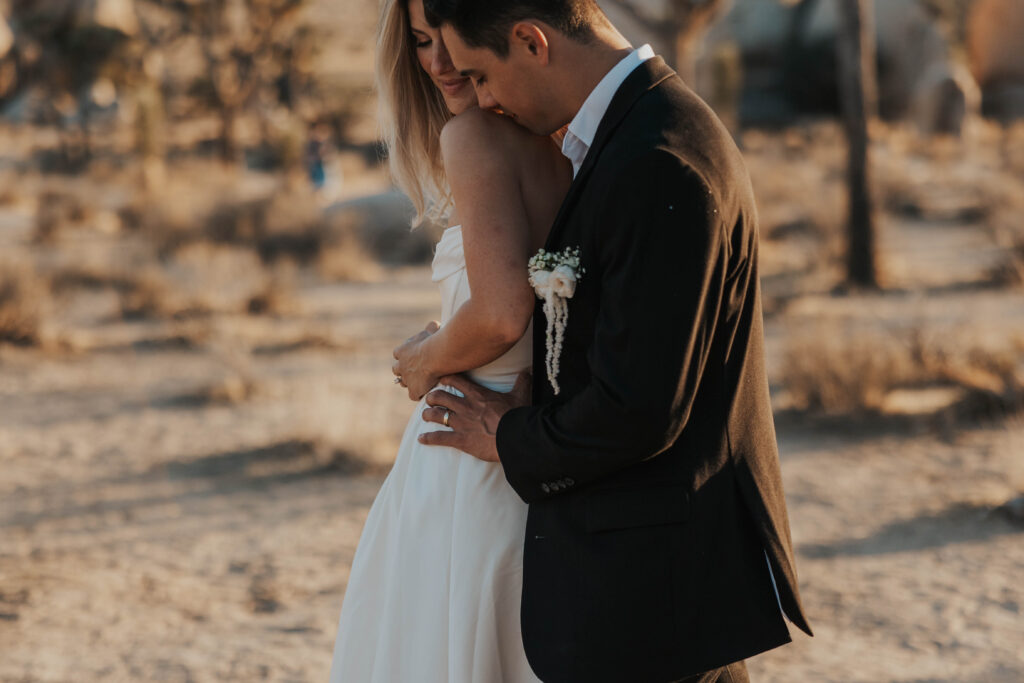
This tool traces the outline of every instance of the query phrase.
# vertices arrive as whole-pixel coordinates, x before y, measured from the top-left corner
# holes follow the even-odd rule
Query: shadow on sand
[[[883,527],[870,536],[856,539],[845,539],[830,543],[800,545],[798,554],[817,559],[825,559],[844,556],[869,556],[929,549],[962,543],[983,541],[1007,534],[1023,534],[1024,528],[1014,524],[1000,513],[1000,509],[985,505],[959,504],[937,513],[894,522]]]

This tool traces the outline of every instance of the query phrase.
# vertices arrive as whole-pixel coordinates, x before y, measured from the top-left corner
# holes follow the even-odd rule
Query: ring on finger
[[[442,424],[446,427],[450,427],[449,418],[450,420],[451,411],[446,409],[443,417]]]

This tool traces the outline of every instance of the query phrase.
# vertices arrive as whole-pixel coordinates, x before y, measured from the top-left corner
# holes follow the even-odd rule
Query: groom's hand
[[[496,441],[496,431],[501,417],[512,408],[529,405],[531,393],[531,376],[525,372],[519,374],[511,392],[505,393],[491,391],[459,375],[442,377],[438,383],[457,389],[463,397],[444,390],[435,390],[426,395],[426,402],[430,407],[423,411],[424,421],[444,424],[446,412],[450,431],[437,431],[420,434],[419,441],[424,444],[454,447],[484,461],[499,462]]]

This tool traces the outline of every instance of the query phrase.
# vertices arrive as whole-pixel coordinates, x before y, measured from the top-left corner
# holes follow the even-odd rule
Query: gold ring
[[[444,426],[449,427],[450,427],[449,421],[450,415],[451,414],[449,410],[445,410],[444,416],[442,422]]]

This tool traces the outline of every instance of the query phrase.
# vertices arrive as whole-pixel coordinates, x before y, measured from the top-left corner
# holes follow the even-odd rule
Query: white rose
[[[567,265],[558,265],[550,275],[548,282],[554,294],[566,299],[571,298],[574,294],[577,282],[577,278],[575,273],[572,268]]]
[[[533,272],[530,276],[530,282],[533,287],[540,298],[546,300],[550,297],[552,290],[551,275],[551,271],[539,270]]]

